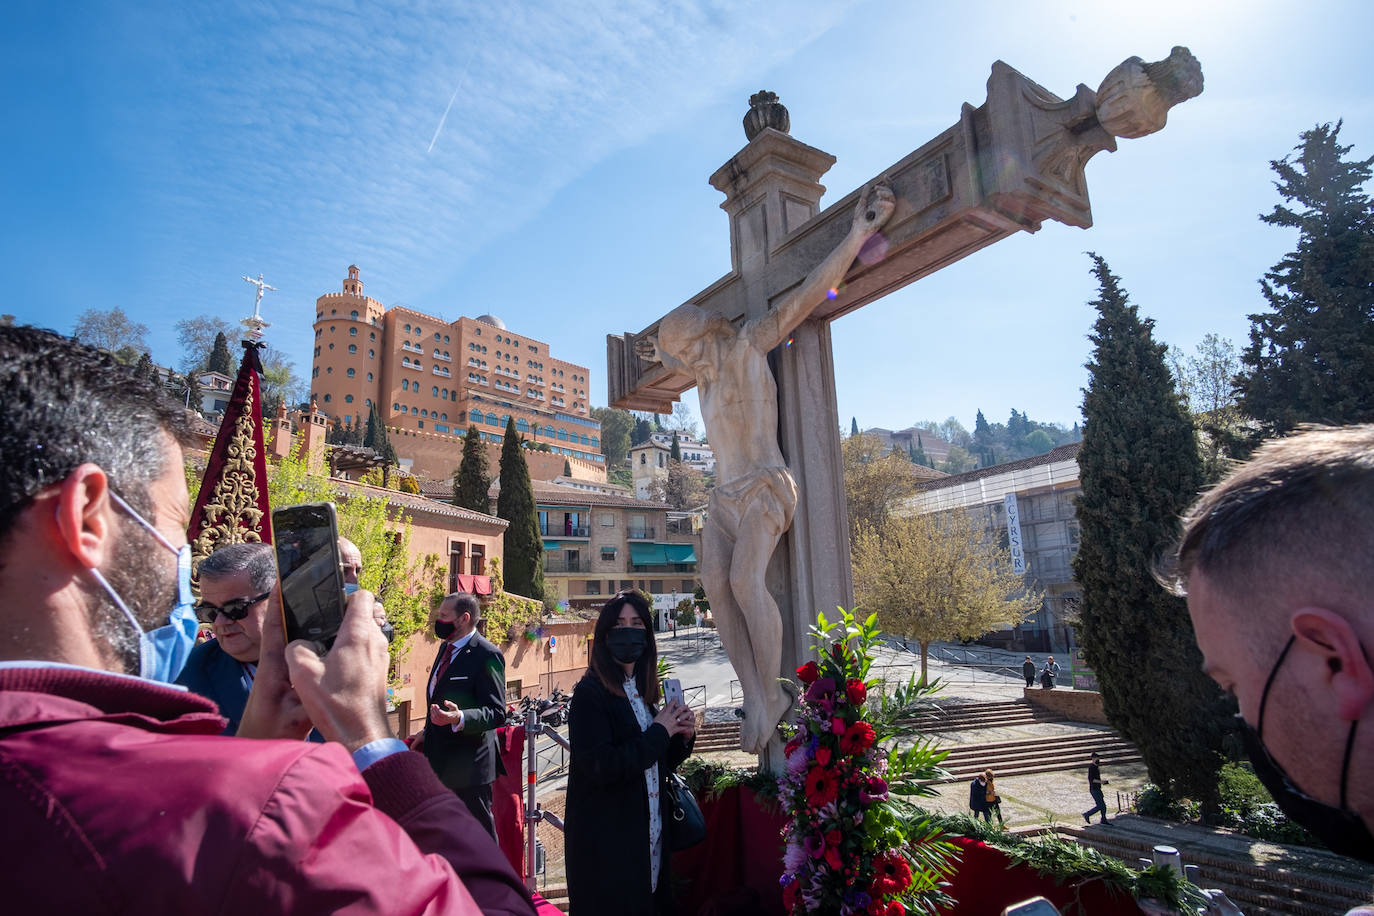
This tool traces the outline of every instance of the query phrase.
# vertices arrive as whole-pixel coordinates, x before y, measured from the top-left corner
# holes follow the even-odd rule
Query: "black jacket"
[[[572,748],[566,802],[565,859],[571,916],[647,916],[671,912],[670,852],[667,835],[670,816],[666,787],[667,778],[689,755],[692,743],[681,736],[670,737],[657,722],[642,731],[627,698],[610,693],[595,675],[588,672],[574,688],[568,733]],[[656,762],[659,766],[660,800],[664,829],[664,845],[656,893],[651,892],[648,799],[643,772]]]
[[[444,673],[443,679],[427,697],[426,716],[430,704],[452,700],[464,713],[464,728],[455,733],[449,725],[436,726],[426,717],[423,750],[440,781],[453,790],[491,784],[504,770],[497,744],[496,730],[504,723],[506,714],[504,660],[498,648],[479,634],[475,635],[458,653]],[[443,654],[450,651],[450,644],[445,642],[441,646],[427,677],[431,677]]]

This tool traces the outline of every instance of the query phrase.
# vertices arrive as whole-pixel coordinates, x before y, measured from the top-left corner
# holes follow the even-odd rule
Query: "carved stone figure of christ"
[[[767,313],[736,327],[724,317],[688,303],[673,310],[660,321],[656,335],[638,340],[637,355],[693,377],[716,461],[717,485],[712,492],[703,537],[703,581],[722,642],[740,680],[745,697],[740,747],[761,754],[794,698],[779,683],[783,633],[779,609],[766,585],[765,574],[772,554],[790,525],[797,502],[797,486],[778,445],[778,394],[766,356],[804,322],[841,281],[867,240],[883,226],[893,212],[894,198],[886,184],[876,184],[861,194],[848,235],[806,278]]]

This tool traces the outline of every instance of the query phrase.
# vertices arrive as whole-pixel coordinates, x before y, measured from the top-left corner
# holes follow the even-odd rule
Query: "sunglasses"
[[[231,621],[238,621],[246,617],[251,607],[269,597],[272,592],[268,591],[257,596],[230,600],[219,606],[203,601],[194,606],[197,619],[203,623],[212,623],[218,614],[222,614]]]

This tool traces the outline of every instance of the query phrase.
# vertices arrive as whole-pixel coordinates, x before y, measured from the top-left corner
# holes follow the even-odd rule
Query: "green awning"
[[[663,545],[654,544],[630,543],[631,561],[632,565],[662,565],[667,563]]]
[[[697,559],[695,555],[693,545],[689,544],[670,544],[662,545],[666,558],[666,562],[676,564],[689,564],[696,563]]]
[[[561,549],[562,545],[560,541],[553,541],[545,540],[543,544],[544,551]]]

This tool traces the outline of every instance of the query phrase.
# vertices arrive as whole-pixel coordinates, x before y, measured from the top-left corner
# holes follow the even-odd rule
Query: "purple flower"
[[[818,703],[824,700],[832,700],[836,689],[836,681],[832,678],[820,678],[810,685],[805,695],[805,701],[813,703]]]
[[[783,865],[786,873],[792,874],[800,870],[805,863],[809,853],[800,846],[794,843],[789,843],[786,847],[783,858]]]
[[[803,838],[803,846],[806,853],[810,858],[820,858],[824,852],[824,842],[821,837],[814,835],[809,835]]]
[[[871,776],[867,780],[865,785],[860,788],[860,800],[863,805],[870,805],[876,802],[886,801],[889,797],[889,789],[887,784],[881,777]]]

